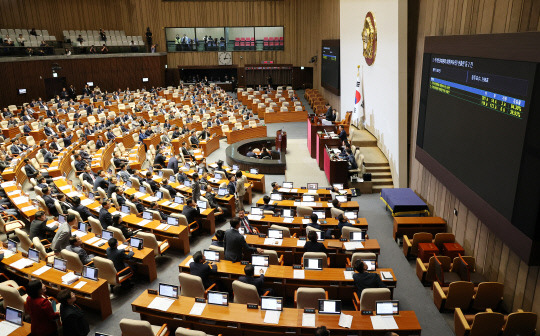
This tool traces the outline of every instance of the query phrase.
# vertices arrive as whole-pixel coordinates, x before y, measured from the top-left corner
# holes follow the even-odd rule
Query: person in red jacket
[[[31,334],[34,336],[54,336],[58,335],[58,330],[56,321],[60,315],[54,311],[51,302],[45,297],[46,287],[40,280],[32,280],[28,283],[27,292],[28,296],[25,304],[26,310],[29,314],[31,319]]]

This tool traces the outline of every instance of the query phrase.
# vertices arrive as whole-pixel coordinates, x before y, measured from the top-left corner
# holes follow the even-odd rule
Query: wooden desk
[[[308,118],[307,125],[307,143],[308,149],[312,158],[316,159],[317,155],[317,136],[318,138],[317,132],[326,130],[329,131],[336,131],[336,127],[333,125],[324,126],[317,122],[311,121],[312,118]]]
[[[134,215],[129,215],[122,218],[122,221],[132,228],[143,229],[144,231],[154,233],[159,241],[160,240],[168,239],[171,248],[181,249],[185,254],[189,253],[189,231],[186,226],[172,226],[166,230],[161,230],[157,228],[161,223],[158,221],[152,221],[144,226],[138,225],[143,219]],[[64,178],[55,180],[55,184],[58,190],[63,193],[69,198],[75,196],[73,187],[69,186],[67,182]],[[95,202],[88,205],[88,208],[93,214],[98,215],[98,211],[95,210],[100,206],[99,202]],[[79,193],[77,193],[81,200],[87,199],[86,195]],[[118,211],[113,207],[108,211],[112,213]]]
[[[31,324],[26,322],[23,322],[23,325],[19,327],[11,333],[10,332],[9,336],[26,336],[30,335],[31,329]]]
[[[444,242],[442,251],[443,255],[448,256],[452,260],[460,255],[464,255],[465,252],[463,247],[459,244],[460,243],[455,242],[453,243],[445,243]]]
[[[122,143],[126,149],[128,149],[134,147],[136,142],[135,142],[133,138],[133,134],[135,134],[135,130],[130,132],[126,134],[124,132],[121,136],[117,136],[115,139],[115,142],[118,143]]]
[[[355,290],[354,281],[346,279],[344,274],[345,268],[325,268],[321,271],[313,270],[305,270],[305,279],[300,279],[294,278],[294,271],[292,266],[270,265],[265,273],[265,286],[273,288],[277,296],[284,296],[293,297],[295,290],[299,287],[314,287],[323,288],[328,291],[329,298],[352,298]],[[216,263],[217,267],[217,271],[220,281],[226,286],[228,290],[232,291],[232,282],[240,277],[244,275],[244,270],[245,266],[238,262],[234,263],[227,260],[222,260]],[[379,274],[384,271],[391,272],[393,280],[382,280],[391,290],[396,287],[397,281],[392,269],[384,268],[380,268],[375,272]],[[179,265],[180,272],[190,272],[188,263],[191,263],[193,257],[189,256]]]
[[[337,183],[348,184],[349,179],[348,170],[348,161],[343,159],[336,158],[331,160],[328,150],[325,149],[323,154],[324,156],[324,168],[325,174],[330,185]]]
[[[152,134],[149,138],[143,139],[143,142],[149,150],[150,145],[153,145],[155,149],[161,140],[161,135],[159,134]]]
[[[265,175],[263,174],[251,174],[251,173],[247,171],[243,171],[243,175],[245,175],[249,181],[253,183],[253,190],[258,191],[262,192],[260,193],[265,193]],[[227,166],[225,164],[221,166],[228,172],[226,173],[232,174],[232,168]],[[213,163],[208,165],[210,167],[214,169],[218,167],[216,163]]]
[[[285,196],[288,196],[299,199],[306,193],[310,191],[310,190],[303,188],[295,188],[291,189],[285,188],[279,188],[278,191]],[[318,189],[316,191],[319,196],[319,200],[332,201],[332,192],[327,189]],[[346,193],[345,194],[349,200],[353,197],[350,189],[345,189]]]
[[[326,146],[331,147],[338,147],[341,145],[342,141],[338,138],[334,138],[326,137],[326,135],[322,134],[317,134],[316,139],[317,143],[316,148],[316,157],[320,170],[324,170],[324,154],[326,151]]]
[[[2,134],[5,139],[10,138],[8,139],[13,139],[16,135],[20,133],[20,129],[17,127],[13,127],[9,128],[3,128],[2,130]]]
[[[208,140],[204,140],[200,141],[200,147],[204,153],[204,157],[206,157],[216,150],[220,148],[220,139],[218,136],[214,136],[214,137]]]
[[[2,183],[2,187],[6,193],[11,202],[23,216],[26,221],[30,222],[33,220],[35,213],[39,210],[39,206],[36,202],[35,204],[30,200],[29,196],[25,194],[20,186],[13,181],[11,181]],[[25,198],[18,198],[23,197]]]
[[[304,111],[296,111],[280,112],[282,111],[267,113],[269,112],[265,112],[264,117],[264,121],[268,124],[272,123],[293,122],[302,122],[306,120],[308,115],[307,111],[303,110]],[[294,109],[294,106],[291,107]]]
[[[416,233],[421,232],[426,232],[434,234],[442,232],[446,232],[446,221],[440,217],[394,217],[393,236],[396,241],[404,236],[402,235],[412,236]]]
[[[254,138],[267,137],[267,126],[258,126],[253,128],[245,128],[241,130],[237,130],[233,131],[225,132],[227,139],[227,144],[232,144],[237,142],[243,140]]]
[[[290,200],[284,200],[280,201],[270,201],[270,204],[278,208],[283,208],[290,209],[295,208],[298,206],[308,206],[314,209],[326,211],[326,217],[330,217],[330,208],[333,207],[331,202],[322,201],[314,202],[298,202]],[[341,207],[345,209],[345,211],[359,210],[358,202],[354,201],[349,201],[341,203]],[[256,202],[256,206],[260,206],[264,205],[263,198],[261,198]],[[311,205],[305,205],[309,203]]]
[[[200,316],[189,314],[196,299],[188,297],[179,297],[166,311],[148,308],[148,306],[156,296],[144,291],[132,304],[132,310],[140,315],[142,320],[146,320],[155,325],[166,323],[171,330],[180,327],[191,328],[195,330],[201,330],[211,334],[222,334],[226,336],[242,336],[283,335],[287,333],[298,335],[313,335],[315,328],[302,327],[302,319],[303,309],[284,308],[278,324],[268,324],[264,323],[265,312],[258,309],[248,309],[245,304],[230,303],[227,307],[207,304]],[[384,335],[388,330],[373,330],[370,316],[363,315],[358,311],[347,311],[346,314],[353,315],[353,319],[351,329],[342,328],[338,325],[339,315],[316,315],[316,326],[324,325],[330,330],[332,335]],[[401,311],[399,316],[394,316],[399,329],[395,331],[402,335],[420,335],[421,328],[414,311]]]
[[[424,263],[428,263],[431,256],[439,254],[439,250],[435,244],[431,243],[419,243],[418,245],[418,249],[419,251],[418,256]]]
[[[102,279],[98,279],[98,281],[94,281],[82,278],[70,285],[63,284],[61,278],[65,273],[51,268],[40,275],[32,274],[34,272],[47,264],[43,261],[38,262],[29,267],[19,270],[11,266],[12,263],[22,258],[21,253],[17,253],[9,258],[3,259],[2,263],[7,271],[23,279],[38,278],[47,286],[48,293],[54,296],[61,290],[65,288],[71,289],[77,297],[77,304],[86,307],[97,310],[101,313],[101,318],[104,319],[111,315],[112,310],[109,291],[107,282]],[[87,282],[80,288],[74,288],[82,281]]]

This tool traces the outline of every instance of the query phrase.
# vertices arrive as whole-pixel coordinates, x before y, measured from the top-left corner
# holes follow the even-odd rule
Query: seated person
[[[367,272],[367,266],[362,260],[358,259],[354,265],[355,272],[353,275],[354,284],[359,298],[360,298],[363,290],[367,288],[386,288],[387,286],[383,283],[381,279],[377,273],[371,273]]]
[[[129,271],[125,271],[122,275],[124,275],[133,271],[130,266],[125,263],[132,259],[134,254],[131,247],[129,246],[124,249],[119,250],[117,247],[118,243],[117,238],[110,238],[108,241],[109,246],[106,251],[106,255],[108,259],[112,261],[117,272],[121,271],[128,267],[129,267]],[[124,252],[128,252],[127,254]]]
[[[345,214],[339,214],[337,218],[338,220],[338,227],[340,234],[342,231],[343,227],[347,226],[348,227],[353,227],[353,224],[351,224],[346,216],[343,215]],[[343,238],[347,238],[349,237],[345,237]]]
[[[81,246],[82,246],[82,240],[78,237],[74,235],[69,238],[69,245],[65,249],[69,251],[78,254],[78,255],[80,259],[83,264],[87,264],[92,261],[94,257],[93,253],[89,255]]]
[[[327,249],[325,245],[321,242],[318,241],[318,237],[316,232],[312,230],[312,231],[309,232],[307,236],[308,240],[305,244],[304,246],[305,252],[322,252],[327,253]]]
[[[261,296],[268,291],[270,296],[271,294],[272,296],[272,289],[263,289],[262,287],[264,283],[264,270],[261,269],[260,272],[258,279],[254,277],[254,266],[250,264],[249,264],[245,266],[244,271],[245,275],[239,277],[239,281],[249,284],[254,285],[257,289],[258,294]]]
[[[205,263],[206,259],[201,251],[197,251],[193,256],[193,261],[190,265],[190,274],[198,276],[202,279],[203,286],[207,289],[215,282],[209,278],[213,274],[217,274],[217,266],[211,262]]]
[[[342,207],[340,202],[336,199],[334,199],[333,201],[332,199],[332,204],[334,208],[344,211],[344,209]]]
[[[318,223],[318,217],[316,214],[312,214],[310,217],[311,222],[306,225],[309,226],[310,226],[318,230],[323,231],[324,238],[327,239],[332,238],[331,231],[331,229],[327,229],[325,232],[324,228]]]
[[[224,243],[223,242],[225,234],[225,231],[221,230],[217,230],[215,233],[216,240],[215,241],[213,240],[211,244],[211,245],[220,247],[224,247]]]
[[[274,206],[269,204],[270,200],[270,196],[266,195],[264,196],[263,197],[263,204],[264,202],[263,210],[272,211],[274,212],[275,211],[275,207]]]

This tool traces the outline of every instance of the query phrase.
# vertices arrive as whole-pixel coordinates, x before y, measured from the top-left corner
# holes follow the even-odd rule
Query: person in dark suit
[[[251,264],[249,264],[245,266],[244,271],[245,275],[239,277],[239,281],[243,282],[244,283],[250,284],[255,286],[260,296],[261,296],[267,292],[269,292],[268,295],[273,295],[272,293],[272,289],[263,289],[264,281],[264,271],[262,268],[260,271],[259,277],[257,278],[254,277],[254,266]]]
[[[188,223],[191,223],[196,220],[199,215],[200,215],[200,211],[197,207],[195,201],[191,198],[189,198],[184,206],[182,213],[187,219]]]
[[[55,217],[59,215],[57,208],[56,210],[55,202],[51,195],[50,194],[50,189],[47,187],[42,189],[43,195],[42,197],[48,209],[50,214]]]
[[[84,312],[75,304],[76,298],[75,294],[69,289],[63,289],[58,293],[57,298],[60,303],[60,315],[65,336],[87,336],[90,330],[89,325],[84,316]]]
[[[206,184],[205,190],[206,192],[205,197],[207,200],[210,207],[216,209],[216,212],[220,212],[219,213],[223,212],[222,208],[218,204],[216,199],[216,195],[211,185],[210,184]]]
[[[326,111],[325,118],[327,119],[331,117],[332,113],[332,109],[330,105],[331,104],[327,104],[325,105]]]
[[[82,176],[84,181],[88,182],[89,184],[93,186],[96,180],[96,177],[94,173],[91,169],[91,167],[92,166],[88,165],[85,167],[85,171]]]
[[[152,178],[152,173],[148,171],[145,176],[146,176],[145,182],[149,184],[151,188],[153,193],[157,192],[159,190],[159,186],[157,182],[155,182]]]
[[[224,241],[225,231],[221,230],[216,230],[215,235],[216,240],[211,241],[211,245],[220,247],[224,247]]]
[[[217,274],[217,265],[210,263],[205,263],[206,259],[201,251],[197,251],[193,256],[193,262],[189,265],[190,269],[190,274],[195,275],[200,277],[205,288],[206,289],[211,286],[214,282],[210,277],[215,274]]]
[[[318,239],[316,232],[314,231],[310,231],[308,235],[308,240],[305,244],[304,246],[305,252],[322,252],[327,253],[327,250],[324,244],[320,242],[318,242],[317,237]]]
[[[269,204],[271,199],[270,196],[266,195],[264,196],[263,197],[263,204],[264,202],[263,210],[270,211],[275,211],[275,207],[273,205]]]
[[[113,162],[116,168],[120,168],[122,164],[128,164],[129,162],[130,161],[119,157],[119,153],[118,152],[114,152],[114,155]]]
[[[161,150],[158,150],[155,157],[153,165],[155,166],[159,165],[159,168],[163,168],[167,167],[166,161],[166,157],[161,153]]]
[[[225,232],[224,243],[225,259],[230,261],[237,262],[242,260],[243,251],[262,253],[264,252],[263,249],[250,247],[246,242],[244,236],[240,234],[238,230],[240,226],[240,221],[238,217],[234,217],[230,221],[231,228]]]
[[[244,230],[245,234],[257,234],[259,233],[257,229],[252,226],[249,222],[249,220],[245,215],[245,210],[241,207],[239,211],[238,209],[238,217],[240,221],[241,225],[241,226]]]
[[[163,181],[162,179],[163,188],[167,190],[172,198],[176,197],[177,193],[177,192],[173,187],[168,184],[170,182],[166,179],[164,179]]]
[[[201,186],[198,173],[195,173],[191,176],[193,177],[193,181],[191,186],[192,190],[192,197],[195,202],[198,201],[201,195]]]
[[[354,265],[355,272],[353,275],[354,284],[359,298],[361,297],[362,291],[367,288],[386,288],[387,286],[383,283],[381,279],[377,273],[370,273],[366,271],[367,267],[361,259],[357,259]]]
[[[99,220],[101,224],[102,228],[106,230],[109,226],[114,226],[114,222],[113,219],[112,214],[108,211],[110,207],[110,203],[107,199],[101,202],[102,207],[99,213]]]
[[[125,272],[129,273],[134,271],[125,262],[132,259],[134,254],[131,247],[129,246],[122,250],[117,249],[118,241],[114,238],[110,238],[108,241],[109,246],[106,251],[107,258],[112,261],[117,272],[123,271],[126,267],[129,267],[129,272],[127,271]],[[127,254],[124,252],[128,252]],[[122,274],[125,275],[126,273]]]
[[[348,144],[348,141],[347,134],[343,126],[344,125],[339,125],[338,130],[339,130],[339,134],[338,135],[340,139],[343,143]]]
[[[352,224],[351,224],[346,216],[343,215],[345,214],[339,214],[337,218],[338,220],[338,229],[341,234],[343,227],[348,226],[346,227],[351,227],[354,225]],[[344,237],[347,238],[349,237]]]
[[[45,212],[40,210],[36,212],[34,219],[30,225],[29,233],[29,237],[31,240],[35,237],[37,237],[41,240],[46,239],[48,234],[54,234],[56,227],[51,228],[46,225],[47,221],[46,217]]]
[[[172,169],[175,175],[176,174],[178,173],[179,166],[178,165],[178,159],[180,158],[179,154],[177,154],[173,156],[169,159],[166,169]]]
[[[116,176],[112,176],[110,179],[110,182],[108,187],[106,191],[107,195],[107,197],[110,199],[112,197],[112,193],[115,192],[116,188],[116,185],[118,181]]]
[[[69,136],[64,133],[62,133],[62,138],[64,145],[64,147],[69,147],[72,143],[73,134],[69,135]]]
[[[98,139],[95,144],[96,148],[96,151],[105,146],[105,143],[102,136],[100,135],[98,138]]]
[[[94,192],[96,192],[99,186],[100,187],[104,190],[104,191],[108,189],[109,182],[105,180],[105,175],[106,177],[105,171],[101,170],[100,169],[97,173],[98,176],[97,177],[94,182],[93,189]]]
[[[76,171],[81,172],[82,172],[85,170],[87,163],[86,165],[86,161],[82,160],[80,154],[76,154],[75,157],[75,167]]]
[[[94,257],[93,253],[89,255],[84,248],[80,247],[82,246],[82,240],[78,237],[74,235],[69,238],[69,245],[65,249],[69,251],[77,254],[82,263],[85,265],[92,261]]]
[[[230,195],[235,195],[236,191],[236,183],[235,181],[236,177],[235,175],[231,175],[230,177],[229,175],[229,182],[227,186],[228,191]]]
[[[39,173],[35,168],[30,162],[28,158],[25,158],[24,160],[25,164],[24,169],[26,174],[28,178],[35,178],[38,174]]]
[[[77,196],[76,196],[72,198],[73,206],[74,204],[73,210],[77,211],[83,221],[87,221],[89,217],[96,218],[91,213],[87,207],[81,204],[81,199]]]

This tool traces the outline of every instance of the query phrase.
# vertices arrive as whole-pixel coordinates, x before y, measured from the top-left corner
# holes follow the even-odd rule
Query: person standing
[[[192,195],[193,201],[197,202],[199,199],[201,195],[201,193],[199,177],[198,173],[194,173],[192,177],[193,177],[193,182],[191,186],[192,190]]]
[[[28,295],[25,306],[27,312],[30,316],[32,322],[31,325],[31,335],[36,336],[57,336],[58,333],[56,321],[60,315],[55,312],[50,301],[45,297],[46,287],[40,280],[35,279],[30,281],[27,286],[27,293]]]
[[[234,217],[230,221],[231,228],[225,232],[224,242],[224,246],[225,260],[229,260],[235,262],[242,261],[243,251],[256,252],[260,254],[264,252],[263,249],[259,248],[250,247],[247,243],[243,235],[239,233],[240,222],[239,217]]]
[[[152,45],[153,39],[152,37],[153,35],[149,27],[147,27],[145,34],[147,42],[148,49],[149,51]]]
[[[90,330],[89,325],[84,316],[84,312],[75,304],[76,298],[75,294],[69,289],[63,289],[58,294],[57,298],[61,304],[60,309],[60,315],[63,327],[63,336],[87,336]]]
[[[67,217],[66,222],[62,223],[59,227],[53,239],[51,244],[51,248],[55,253],[55,254],[59,255],[61,250],[65,248],[69,245],[69,240],[71,236],[71,232],[72,228],[76,227],[77,221],[76,216],[70,213]]]
[[[243,209],[243,200],[245,193],[246,195],[245,183],[247,183],[247,177],[243,175],[242,171],[238,170],[236,173],[236,185],[237,199],[236,197],[237,203],[237,209]]]

